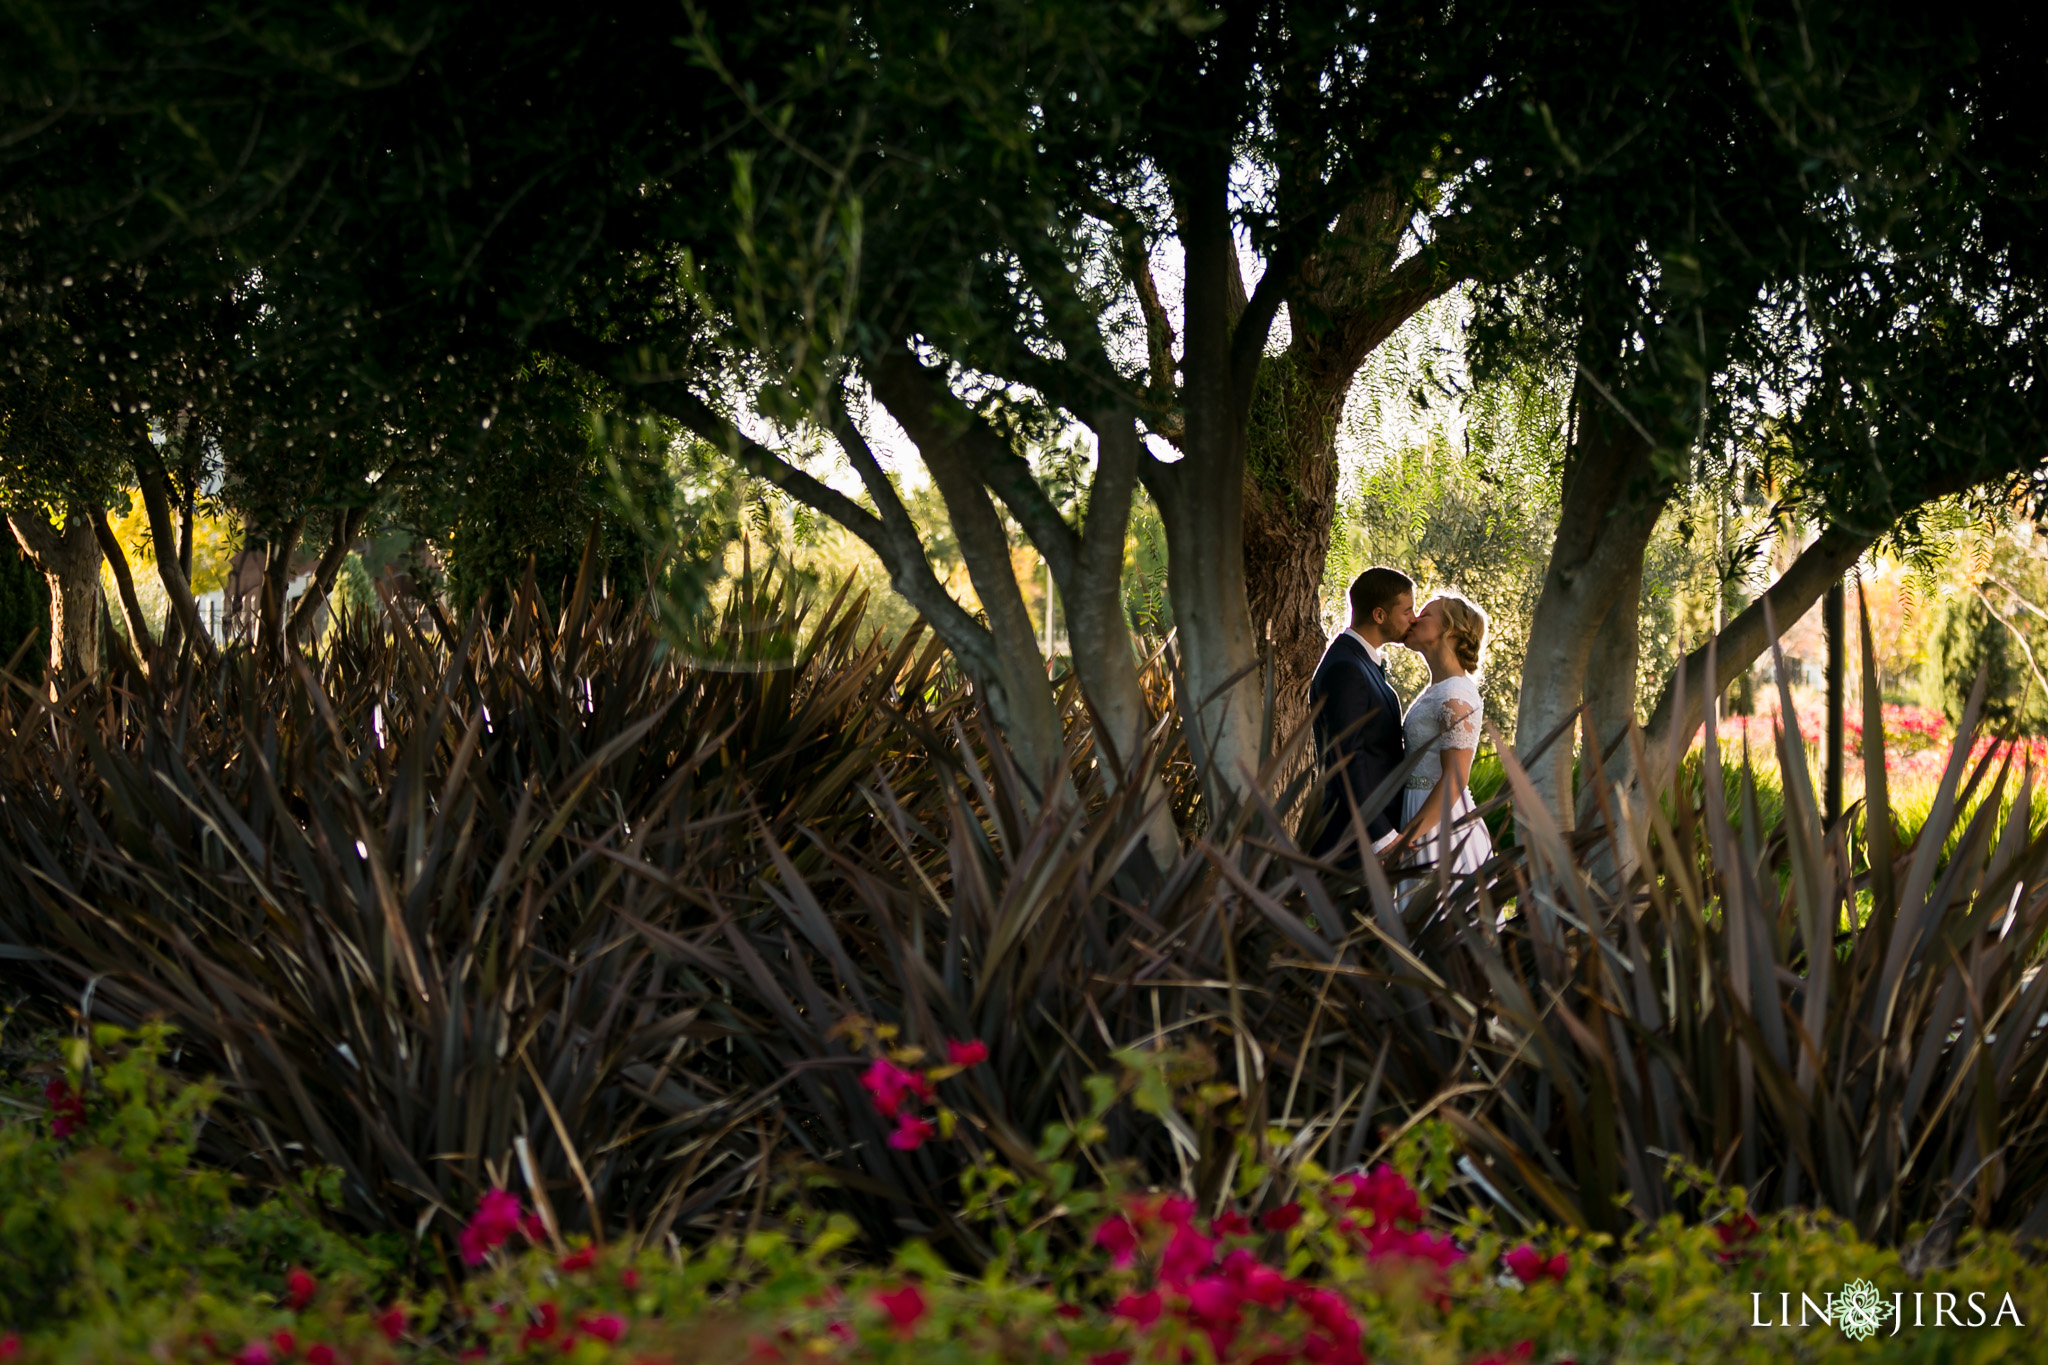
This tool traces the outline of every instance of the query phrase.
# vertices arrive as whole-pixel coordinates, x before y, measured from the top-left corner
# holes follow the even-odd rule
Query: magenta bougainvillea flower
[[[522,1232],[531,1240],[537,1240],[538,1220],[528,1214],[517,1197],[502,1189],[491,1189],[482,1194],[476,1214],[458,1237],[458,1248],[465,1265],[480,1265],[491,1252],[501,1246],[516,1232]]]
[[[861,1084],[869,1091],[876,1110],[886,1117],[896,1118],[909,1096],[915,1094],[924,1099],[929,1096],[929,1082],[920,1074],[909,1070],[885,1058],[877,1057],[861,1077]]]
[[[1531,1245],[1525,1243],[1514,1248],[1503,1256],[1503,1262],[1510,1271],[1526,1285],[1533,1285],[1547,1279],[1563,1283],[1568,1271],[1568,1258],[1562,1252],[1546,1258]]]
[[[1302,1217],[1301,1205],[1291,1202],[1265,1212],[1261,1218],[1261,1224],[1267,1231],[1286,1231],[1298,1225]]]
[[[1385,1227],[1400,1223],[1415,1223],[1421,1220],[1422,1212],[1417,1195],[1405,1177],[1391,1166],[1383,1163],[1367,1174],[1349,1173],[1332,1182],[1332,1190],[1339,1196],[1342,1206],[1355,1213],[1366,1212],[1372,1214],[1372,1226]]]
[[[616,1344],[625,1334],[628,1324],[622,1316],[615,1314],[599,1314],[579,1319],[578,1327],[585,1334],[609,1344]]]
[[[295,1266],[287,1272],[285,1305],[294,1312],[303,1310],[317,1294],[318,1284],[314,1277],[302,1267]]]
[[[408,1314],[403,1306],[395,1304],[374,1318],[375,1324],[387,1340],[395,1343],[405,1334],[408,1323]]]
[[[888,1315],[897,1331],[907,1336],[928,1313],[928,1304],[915,1284],[906,1284],[895,1290],[876,1293],[875,1299]]]
[[[84,1125],[86,1118],[85,1104],[82,1096],[74,1090],[65,1078],[56,1078],[47,1083],[44,1089],[44,1096],[51,1112],[51,1133],[54,1138],[68,1138]]]
[[[951,1064],[964,1067],[971,1067],[985,1062],[989,1054],[987,1046],[981,1039],[971,1039],[962,1041],[949,1041],[948,1046],[948,1057]]]
[[[897,1128],[887,1139],[889,1146],[898,1150],[909,1151],[917,1150],[926,1141],[936,1136],[937,1130],[933,1123],[911,1112],[896,1115]]]
[[[1137,1230],[1130,1220],[1122,1216],[1113,1216],[1097,1226],[1092,1237],[1095,1243],[1110,1254],[1113,1264],[1120,1268],[1128,1267],[1134,1260],[1139,1241]]]

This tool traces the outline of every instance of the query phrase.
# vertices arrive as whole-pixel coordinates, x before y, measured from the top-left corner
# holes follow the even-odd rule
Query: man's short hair
[[[1398,597],[1404,593],[1413,594],[1414,581],[1399,570],[1383,566],[1375,566],[1365,570],[1352,582],[1348,594],[1355,621],[1369,621],[1377,610],[1391,608]]]

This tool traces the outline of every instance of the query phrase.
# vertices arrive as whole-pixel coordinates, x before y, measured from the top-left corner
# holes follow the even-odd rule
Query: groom
[[[1405,636],[1414,619],[1414,581],[1396,569],[1375,566],[1361,573],[1349,589],[1351,624],[1331,642],[1312,679],[1308,696],[1315,711],[1315,737],[1326,775],[1322,830],[1310,852],[1317,857],[1326,857],[1352,830],[1351,806],[1360,806],[1402,760],[1405,752],[1400,700],[1387,679],[1384,650]],[[1366,831],[1376,849],[1392,841],[1398,833],[1398,806],[1389,806],[1367,822]]]

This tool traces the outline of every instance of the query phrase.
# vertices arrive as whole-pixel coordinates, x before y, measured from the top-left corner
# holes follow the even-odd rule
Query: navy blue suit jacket
[[[1321,857],[1350,830],[1350,805],[1343,794],[1348,785],[1352,802],[1360,806],[1403,760],[1405,751],[1400,702],[1381,666],[1374,663],[1359,640],[1348,632],[1340,632],[1328,647],[1312,679],[1309,692],[1311,705],[1321,704],[1315,718],[1315,738],[1327,780],[1324,792],[1324,826],[1311,852]],[[1368,821],[1367,830],[1375,840],[1398,830],[1399,804],[1391,804]]]

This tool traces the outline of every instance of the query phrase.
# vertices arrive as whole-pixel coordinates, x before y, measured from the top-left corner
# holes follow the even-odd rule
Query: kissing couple
[[[1475,604],[1456,592],[1441,591],[1416,612],[1414,580],[1394,568],[1370,567],[1349,588],[1350,623],[1329,645],[1309,685],[1315,737],[1325,776],[1322,829],[1309,852],[1321,859],[1341,850],[1346,862],[1356,859],[1353,815],[1410,754],[1419,754],[1397,806],[1377,812],[1364,827],[1376,854],[1399,863],[1410,849],[1422,848],[1426,864],[1448,855],[1452,872],[1475,871],[1493,854],[1485,824],[1474,818],[1468,779],[1484,713],[1477,678],[1488,618]],[[1386,672],[1386,650],[1397,643],[1425,661],[1432,680],[1404,710]]]

